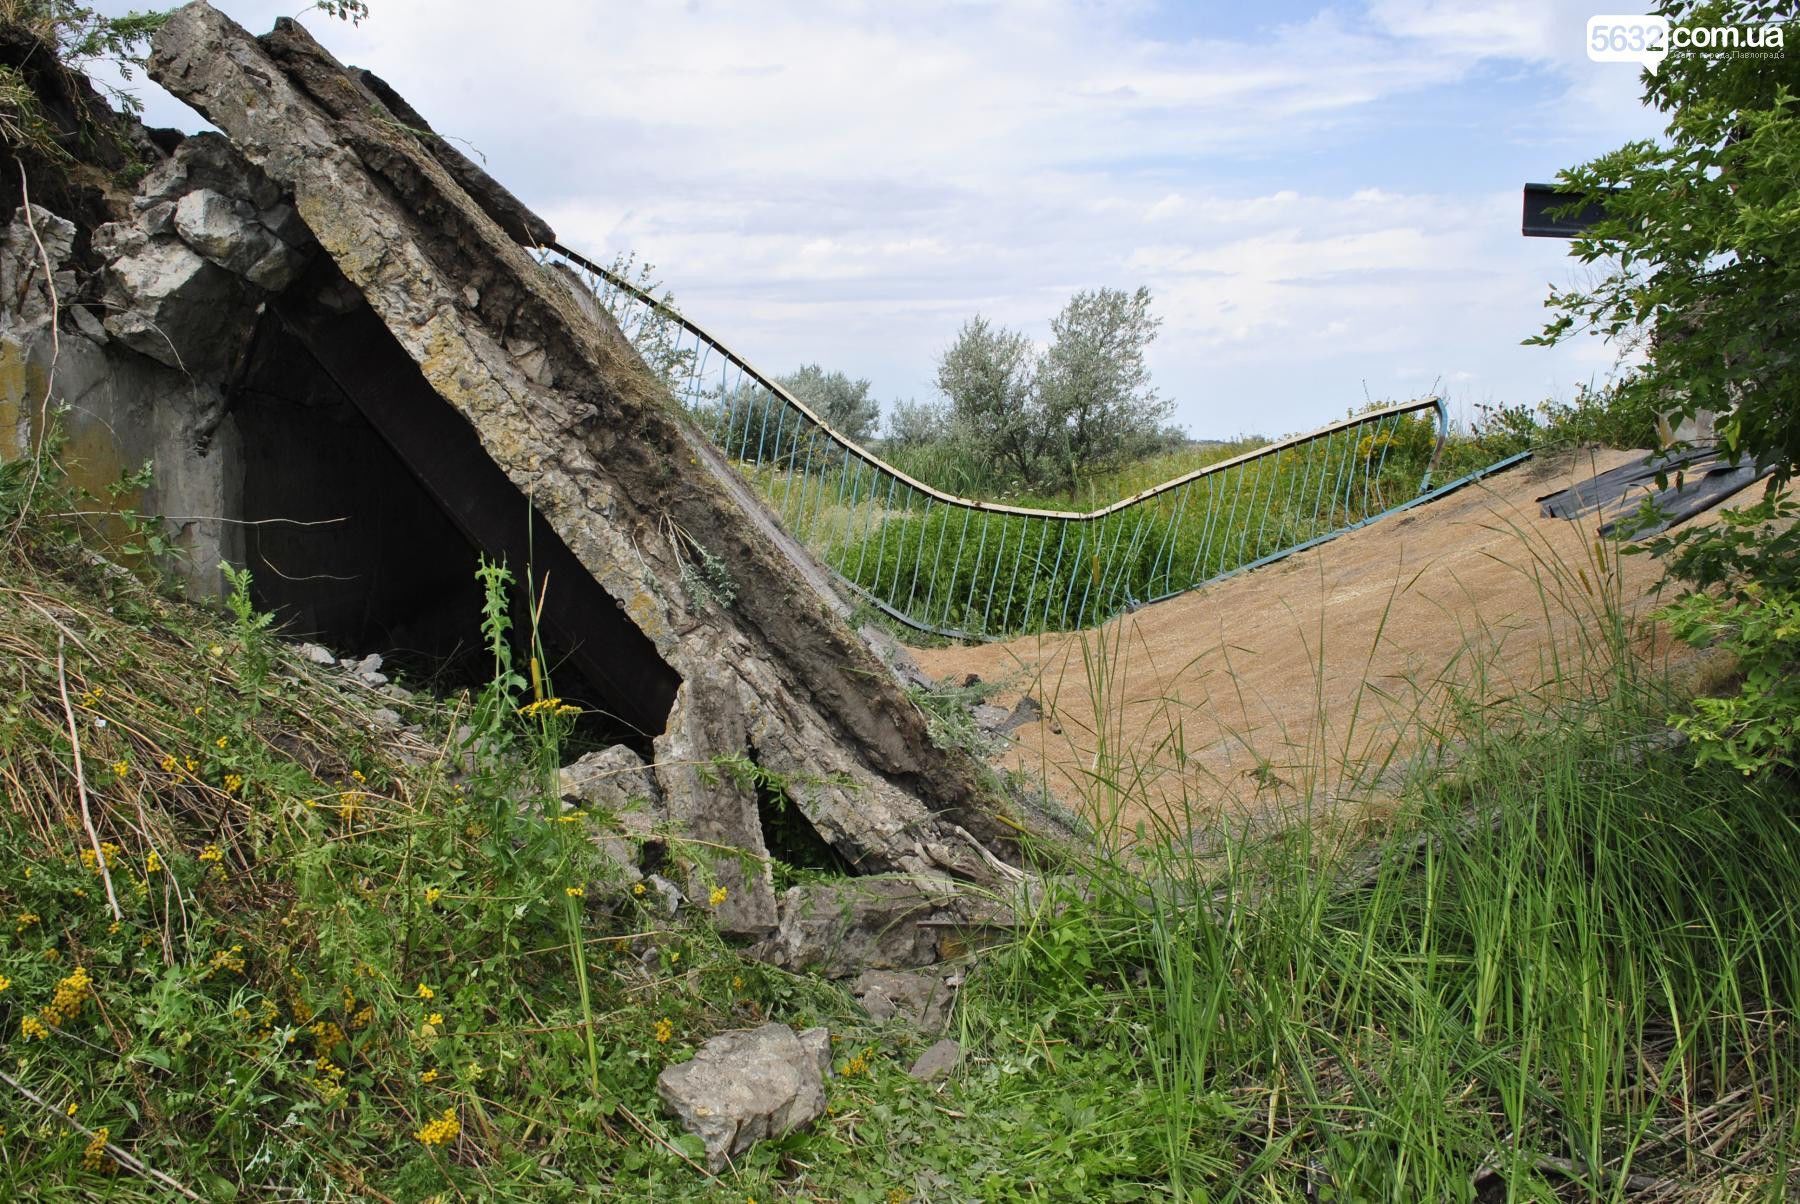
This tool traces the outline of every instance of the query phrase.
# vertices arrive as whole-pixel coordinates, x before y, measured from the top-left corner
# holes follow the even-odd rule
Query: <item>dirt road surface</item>
[[[1039,774],[1059,803],[1091,820],[1172,821],[1177,830],[1213,828],[1326,805],[1374,807],[1428,751],[1455,737],[1455,714],[1529,695],[1589,695],[1606,687],[1608,630],[1619,631],[1634,658],[1691,675],[1697,658],[1669,642],[1648,619],[1659,569],[1648,556],[1622,556],[1595,538],[1596,517],[1567,521],[1540,517],[1535,498],[1645,453],[1587,451],[1536,460],[1263,569],[1139,610],[1095,631],[1029,637],[986,645],[913,650],[924,671],[941,680],[974,674],[1000,687],[993,701],[1006,706],[1029,693],[1043,706],[1044,718],[1018,728],[1001,764]],[[1608,622],[1608,597],[1628,623]]]

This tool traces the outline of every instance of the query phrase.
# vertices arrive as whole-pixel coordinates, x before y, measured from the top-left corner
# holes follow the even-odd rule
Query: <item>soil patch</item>
[[[1607,687],[1608,598],[1629,621],[1621,635],[1631,654],[1691,674],[1698,658],[1647,621],[1660,568],[1648,556],[1624,556],[1595,536],[1596,517],[1571,520],[1540,518],[1535,498],[1645,454],[1588,450],[1538,460],[1268,567],[1126,615],[1094,631],[1035,636],[986,645],[913,650],[921,666],[936,679],[974,674],[1004,685],[995,700],[1005,706],[1028,692],[1043,705],[1043,719],[1021,725],[1003,764],[1038,774],[1061,803],[1090,820],[1172,821],[1179,831],[1277,817],[1293,808],[1344,799],[1379,808],[1413,759],[1451,733],[1454,708],[1492,704],[1524,695],[1592,694]]]

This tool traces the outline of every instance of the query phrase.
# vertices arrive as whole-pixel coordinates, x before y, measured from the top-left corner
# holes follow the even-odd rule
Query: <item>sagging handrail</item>
[[[589,286],[648,360],[659,359],[673,389],[727,455],[741,461],[792,534],[811,548],[849,587],[891,616],[919,630],[970,640],[1089,625],[1144,601],[1178,593],[1368,523],[1426,493],[1448,432],[1447,407],[1437,397],[1371,410],[1183,474],[1086,513],[1051,510],[964,498],[918,480],[832,428],[820,414],[694,321],[623,277],[555,243],[545,252],[588,276]],[[1424,470],[1417,486],[1391,501],[1385,478],[1390,452],[1401,443]],[[1413,422],[1430,416],[1427,454]],[[719,384],[708,385],[716,360]]]

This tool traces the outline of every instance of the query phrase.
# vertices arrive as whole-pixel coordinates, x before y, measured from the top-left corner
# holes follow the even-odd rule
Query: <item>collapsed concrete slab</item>
[[[816,584],[825,576],[795,545],[771,537],[773,522],[604,316],[583,308],[558,274],[537,263],[518,239],[540,240],[549,228],[459,155],[446,167],[444,149],[389,87],[340,65],[291,20],[259,40],[203,2],[176,11],[155,38],[150,75],[213,122],[283,196],[257,215],[264,227],[288,203],[322,253],[270,302],[261,355],[311,358],[384,436],[470,541],[520,567],[529,559],[552,621],[651,743],[651,771],[671,827],[701,847],[746,853],[716,857],[713,872],[727,891],[718,919],[727,931],[766,937],[778,921],[763,824],[788,804],[856,871],[989,881],[992,872],[976,841],[1004,849],[1009,835],[982,797],[973,761],[932,747],[922,717]],[[725,566],[731,597],[689,587],[700,554]],[[221,246],[214,260],[284,283],[259,255]],[[242,207],[194,202],[189,224],[199,231]]]

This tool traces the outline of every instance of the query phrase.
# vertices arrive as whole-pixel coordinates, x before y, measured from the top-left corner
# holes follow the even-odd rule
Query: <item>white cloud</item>
[[[1259,32],[1158,33],[1165,11],[1154,4],[1034,0],[815,3],[737,0],[596,5],[586,0],[522,0],[504,11],[475,0],[372,0],[372,17],[357,29],[312,14],[306,22],[337,55],[383,74],[443,131],[482,151],[492,172],[547,216],[565,240],[598,258],[631,247],[656,264],[684,306],[755,361],[776,370],[815,359],[871,379],[889,397],[927,393],[935,354],[976,310],[1042,338],[1049,318],[1075,288],[1149,283],[1166,324],[1152,358],[1160,384],[1195,430],[1305,428],[1372,392],[1421,387],[1402,365],[1476,395],[1532,401],[1591,373],[1604,354],[1585,346],[1545,353],[1516,345],[1540,324],[1545,282],[1565,275],[1557,248],[1518,239],[1516,185],[1654,127],[1639,112],[1629,69],[1586,63],[1579,32],[1587,10],[1551,0],[1504,5],[1382,0],[1357,13],[1335,9]],[[294,2],[221,2],[257,31]],[[1469,127],[1447,155],[1440,111],[1460,108]]]

